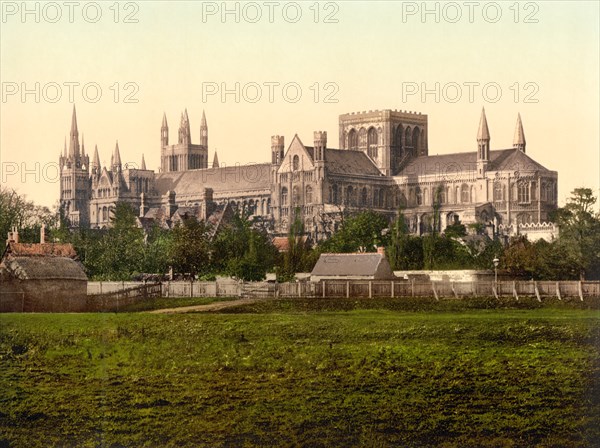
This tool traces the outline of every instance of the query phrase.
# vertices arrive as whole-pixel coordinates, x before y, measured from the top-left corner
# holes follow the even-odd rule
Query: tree
[[[288,248],[283,257],[283,264],[277,272],[278,281],[291,281],[295,278],[295,273],[303,271],[303,266],[305,247],[305,242],[303,238],[304,232],[304,227],[298,207],[295,211],[294,219],[290,226],[288,234]]]
[[[576,269],[581,280],[587,276],[594,277],[600,277],[600,215],[594,212],[593,207],[597,199],[590,188],[576,188],[572,193],[565,207],[558,209],[553,216],[559,226],[560,231],[557,248],[564,253],[566,261]]]
[[[386,245],[387,241],[387,236],[383,235],[383,230],[388,227],[388,220],[384,215],[368,210],[346,218],[343,222],[340,228],[330,239],[323,242],[322,245],[323,252],[328,252],[345,253],[362,251],[367,252],[373,252],[377,250],[377,247]]]
[[[203,221],[199,221],[194,217],[185,217],[181,223],[177,223],[175,227],[172,231],[172,239],[169,254],[169,259],[175,271],[184,274],[188,274],[194,277],[199,274],[208,272],[210,267],[210,259],[209,228]]]

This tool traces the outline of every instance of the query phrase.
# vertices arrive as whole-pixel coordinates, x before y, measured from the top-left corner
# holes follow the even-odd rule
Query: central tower
[[[203,111],[200,129],[200,145],[192,144],[189,116],[188,118],[187,108],[181,115],[180,126],[178,130],[178,140],[176,144],[169,145],[169,130],[165,113],[163,119],[161,127],[161,172],[170,172],[191,170],[208,168],[208,129],[205,115]]]

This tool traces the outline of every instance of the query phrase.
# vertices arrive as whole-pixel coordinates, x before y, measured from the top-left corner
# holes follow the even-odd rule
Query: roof
[[[325,153],[325,160],[327,163],[327,169],[330,174],[351,175],[363,175],[382,176],[382,174],[373,162],[363,151],[345,150],[326,148]],[[307,148],[311,154],[315,148]]]
[[[447,173],[450,176],[458,171],[474,172],[477,161],[477,151],[460,153],[437,155],[432,155],[417,157],[409,161],[399,175],[412,175],[441,174]],[[489,171],[494,171],[515,170],[522,171],[537,170],[549,172],[549,170],[534,160],[522,151],[515,148],[490,151],[490,162],[487,169]]]
[[[49,280],[54,279],[87,281],[87,277],[80,263],[71,258],[56,256],[47,257],[17,256],[11,256],[4,259],[2,264],[8,273],[12,276],[21,280],[33,280],[38,279]]]
[[[328,254],[321,254],[311,274],[313,276],[358,276],[362,277],[371,276],[375,276],[378,278],[390,278],[394,276],[386,256],[378,253],[358,253],[346,254],[330,253]]]
[[[58,243],[20,243],[10,242],[5,250],[5,254],[10,254],[13,256],[25,256],[34,257],[32,256],[41,257],[46,256],[75,258],[78,257],[72,244],[68,243],[56,244]]]
[[[195,196],[205,188],[211,188],[214,193],[253,190],[270,190],[270,163],[262,163],[263,164],[239,165],[235,166],[162,173],[156,174],[156,189],[159,194],[164,195],[169,191],[175,191],[179,197],[189,195]]]

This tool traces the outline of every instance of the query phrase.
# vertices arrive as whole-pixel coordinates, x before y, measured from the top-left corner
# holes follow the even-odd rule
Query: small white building
[[[317,282],[324,280],[388,280],[396,278],[384,253],[352,253],[348,254],[342,253],[321,254],[311,273],[311,282]]]

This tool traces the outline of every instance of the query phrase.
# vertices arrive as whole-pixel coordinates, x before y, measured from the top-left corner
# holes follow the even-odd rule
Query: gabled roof
[[[456,173],[457,170],[474,171],[477,161],[477,151],[450,154],[421,156],[410,160],[401,171],[400,175],[415,175],[438,174],[447,173],[451,175]],[[516,170],[523,171],[536,170],[550,172],[549,170],[518,149],[512,148],[508,149],[490,151],[490,161],[487,170],[492,171]]]
[[[361,175],[382,176],[382,174],[370,158],[363,151],[347,150],[343,150],[326,148],[325,153],[325,160],[330,174],[346,175]],[[313,152],[314,148],[309,149]]]
[[[342,254],[331,253],[327,254],[321,254],[310,276],[333,277],[359,277],[392,278],[394,276],[388,261],[385,255],[377,253],[364,253]]]
[[[58,256],[45,257],[25,256],[12,256],[3,260],[2,264],[8,274],[15,278],[22,280],[34,280],[38,279],[49,280],[53,279],[70,280],[80,280],[87,281],[87,277],[80,263],[70,258]]]
[[[270,163],[261,163],[263,164],[241,165],[235,166],[162,173],[156,174],[156,189],[159,194],[163,195],[170,191],[175,191],[178,196],[197,195],[203,188],[212,188],[214,193],[249,190],[270,190]]]
[[[77,255],[72,244],[68,243],[43,243],[20,243],[10,242],[5,250],[4,255],[8,255],[9,254],[14,257],[61,257],[76,258]]]

